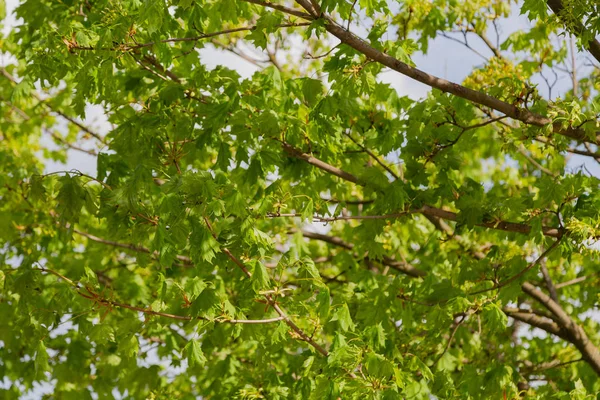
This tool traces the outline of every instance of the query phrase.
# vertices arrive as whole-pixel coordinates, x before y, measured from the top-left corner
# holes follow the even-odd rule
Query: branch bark
[[[417,278],[426,276],[427,272],[419,269],[407,263],[395,260],[389,257],[385,256],[380,262],[384,265],[396,270],[406,275]],[[354,244],[348,243],[338,237],[306,231],[302,231],[303,236],[307,238],[326,242],[336,246],[341,247],[347,250],[354,250]],[[293,230],[289,233],[296,233]]]
[[[203,317],[184,316],[168,313],[153,311],[150,307],[144,308],[118,302],[103,298],[96,293],[86,289],[88,292],[83,292],[81,287],[78,283],[51,269],[43,267],[34,268],[34,270],[50,273],[62,279],[70,285],[76,290],[77,294],[102,306],[111,308],[113,307],[126,309],[143,313],[147,315],[158,316],[172,319],[188,321],[197,320],[204,320],[217,323],[242,324],[266,324],[285,320],[282,316],[267,319],[253,320],[247,320],[220,318],[210,319]]]
[[[585,32],[585,28],[581,22],[577,21],[567,21],[563,11],[564,11],[564,6],[561,0],[548,0],[547,2],[549,7],[553,12],[565,26],[568,30],[571,29],[575,35],[580,36]],[[590,39],[587,43],[587,47],[589,51],[596,60],[600,63],[600,42],[595,39]]]
[[[359,178],[345,171],[324,162],[295,148],[287,143],[283,143],[283,148],[290,156],[304,161],[322,170],[342,179],[356,184],[364,187],[367,183],[362,181]],[[505,221],[495,221],[491,222],[484,222],[477,224],[477,226],[500,230],[525,234],[529,234],[531,230],[531,226],[521,223],[517,223]],[[406,214],[419,213],[427,217],[435,217],[452,221],[457,221],[458,217],[457,213],[427,205],[425,205],[417,209],[410,210],[405,212]],[[544,235],[550,237],[559,238],[563,236],[564,232],[562,229],[543,226],[542,229]]]
[[[526,109],[518,107],[481,92],[424,72],[378,50],[356,35],[338,24],[329,16],[323,13],[315,14],[311,1],[305,0],[297,0],[295,1],[309,13],[302,15],[292,9],[293,15],[309,20],[321,18],[325,21],[325,29],[343,43],[351,47],[368,58],[426,85],[490,108],[504,114],[509,117],[527,124],[542,127],[552,123],[555,133],[580,141],[590,141],[584,130],[578,127],[571,127],[563,128],[560,123],[553,123],[551,118],[534,113]],[[280,6],[275,7],[272,3],[259,0],[243,0],[256,4],[277,9],[285,13],[291,14],[290,10]],[[600,143],[600,133],[598,133],[592,143]]]
[[[529,282],[525,282],[522,286],[522,290],[536,300],[555,316],[555,320],[560,329],[565,332],[566,338],[577,347],[585,361],[591,366],[598,375],[600,375],[600,352],[596,346],[592,343],[582,327],[578,324],[563,310],[561,306],[557,303],[549,296],[539,290]]]
[[[565,331],[560,328],[556,323],[549,319],[538,316],[532,313],[518,312],[509,310],[506,308],[502,310],[509,316],[514,319],[525,323],[531,326],[541,329],[550,334],[554,335],[563,339],[563,340],[570,341]]]

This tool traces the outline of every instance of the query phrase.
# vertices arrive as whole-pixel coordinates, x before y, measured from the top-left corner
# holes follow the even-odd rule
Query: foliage
[[[291,1],[231,0],[58,1],[26,0],[15,11],[22,22],[0,41],[0,49],[12,59],[0,71],[0,262],[0,398],[17,398],[45,382],[56,399],[114,398],[376,399],[591,398],[600,394],[599,325],[593,317],[598,297],[599,256],[594,244],[600,237],[600,194],[598,177],[566,164],[572,153],[600,162],[598,35],[600,10],[593,0],[458,1],[306,0]],[[418,70],[417,55],[428,52],[433,40],[479,40],[487,56],[459,85]],[[427,96],[419,100],[403,95],[381,80],[383,72],[392,70],[432,87]],[[258,72],[247,78],[222,65],[209,69],[208,47],[254,62]],[[47,170],[48,162],[66,162],[75,151],[95,158],[97,172]],[[487,37],[494,28],[521,13],[531,20],[530,28],[497,40]],[[573,86],[559,95],[537,84],[551,71],[570,77]],[[112,129],[105,136],[84,123],[90,104],[102,109]],[[579,55],[592,61],[577,64],[568,34],[576,35]],[[464,51],[476,50],[466,41]]]

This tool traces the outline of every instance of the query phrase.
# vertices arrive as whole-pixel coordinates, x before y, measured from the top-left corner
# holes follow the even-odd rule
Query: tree
[[[599,280],[600,194],[598,177],[568,162],[573,153],[590,165],[600,161],[600,7],[595,0],[454,1],[310,0],[213,0],[77,1],[26,0],[15,11],[22,22],[0,41],[4,59],[0,80],[0,256],[0,367],[2,399],[45,391],[59,398],[303,398],[467,399],[490,398],[588,398],[600,394],[600,338],[596,306]],[[458,84],[422,71],[414,61],[439,39],[462,44],[463,57],[474,51],[483,58]],[[431,89],[423,99],[408,98],[380,79],[385,71],[423,83]],[[208,46],[255,64],[258,71],[248,78],[202,55]],[[95,158],[96,173],[46,169],[49,162],[64,162],[76,151]],[[106,136],[84,121],[91,106],[101,108],[111,127]],[[510,31],[510,22],[521,12],[531,21],[526,29]],[[568,78],[568,88],[557,94],[559,78]]]

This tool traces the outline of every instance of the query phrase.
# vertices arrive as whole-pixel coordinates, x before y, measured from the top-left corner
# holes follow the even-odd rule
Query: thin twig
[[[34,268],[32,269],[52,274],[62,279],[74,287],[79,295],[103,306],[122,308],[143,313],[147,315],[159,316],[172,319],[188,321],[197,320],[204,320],[217,323],[240,324],[266,324],[285,320],[282,316],[266,319],[250,320],[232,319],[221,317],[213,319],[197,316],[197,317],[177,315],[169,313],[154,311],[149,308],[138,307],[110,300],[100,297],[95,293],[88,290],[88,293],[82,291],[82,288],[80,284],[51,269],[43,267]]]
[[[517,147],[517,151],[526,158],[527,162],[528,161],[542,172],[550,176],[555,178],[559,176],[559,175],[546,168],[543,166],[527,153],[527,150],[524,148],[525,147],[521,145]]]
[[[549,253],[556,248],[561,241],[560,237],[546,250],[535,260],[532,262],[525,268],[516,274],[497,284],[490,288],[480,290],[469,293],[470,295],[474,295],[479,294],[490,291],[500,289],[515,281],[541,262]]]
[[[558,295],[556,289],[556,288],[553,283],[546,265],[545,259],[540,262],[540,270],[544,279],[547,288],[549,292],[550,296],[554,301],[558,303]]]
[[[228,34],[245,31],[252,31],[256,29],[256,25],[248,26],[223,30],[222,31],[207,33],[192,37],[178,38],[171,38],[139,44],[122,44],[112,47],[104,47],[82,46],[69,42],[69,50],[89,51],[98,50],[127,52],[143,48],[151,47],[159,43],[195,42],[205,39]],[[311,25],[307,22],[302,23],[287,23],[275,25],[274,27],[278,28],[301,27]]]
[[[67,115],[61,111],[54,108],[50,105],[44,100],[34,91],[32,91],[31,94],[36,100],[42,104],[42,105],[71,123],[76,126],[81,130],[87,133],[101,142],[106,143],[103,137],[72,117]],[[4,76],[14,84],[18,84],[17,80],[4,68],[0,68],[0,73]]]
[[[312,216],[312,220],[319,222],[331,222],[349,220],[369,220],[390,219],[394,219],[403,217],[411,214],[417,211],[409,211],[405,212],[381,215],[355,215],[357,216],[344,215],[332,217],[327,217],[316,215]],[[299,217],[303,215],[299,213],[268,213],[266,217],[271,218]]]
[[[354,139],[350,133],[346,132],[345,135],[354,143],[358,146],[364,151],[371,157],[381,166],[397,180],[401,178],[388,166],[382,161],[381,162],[380,158],[367,148]]]
[[[85,149],[81,147],[74,144],[70,143],[63,138],[58,134],[46,129],[42,130],[47,133],[53,137],[56,140],[61,143],[65,146],[73,150],[82,152],[90,155],[95,156],[97,155],[96,151],[92,149]]]
[[[569,286],[577,284],[582,282],[588,279],[592,276],[594,275],[598,275],[598,273],[595,273],[595,274],[578,277],[568,281],[558,283],[555,285],[556,289],[560,289]]]
[[[357,177],[345,171],[324,162],[284,142],[283,141],[282,145],[285,152],[290,156],[304,161],[326,172],[345,180],[361,186],[367,184]],[[498,220],[496,221],[478,223],[477,226],[518,233],[529,234],[532,227],[526,224]],[[458,218],[457,213],[440,208],[425,205],[420,208],[404,212],[424,214],[423,215],[427,217],[435,217],[457,222]],[[559,238],[563,236],[565,232],[562,228],[556,228],[543,226],[542,231],[545,236]]]
[[[274,298],[269,294],[264,294],[268,304],[279,314],[282,319],[295,333],[300,339],[308,343],[316,350],[324,356],[326,357],[330,354],[324,348],[310,337],[291,320],[283,309],[279,306]],[[243,272],[248,278],[252,278],[252,273],[247,269],[242,261],[235,256],[226,248],[222,247],[221,249]],[[207,217],[203,217],[212,236],[216,239],[216,235]]]
[[[85,237],[95,242],[115,247],[123,248],[137,252],[140,252],[150,254],[154,257],[158,257],[159,256],[158,252],[152,253],[148,248],[141,246],[131,244],[127,243],[118,242],[105,239],[99,237],[75,228],[73,232],[77,234]],[[182,262],[186,266],[192,266],[193,264],[192,260],[188,257],[179,255],[176,255],[176,259]]]
[[[459,320],[454,326],[451,332],[450,336],[442,353],[434,360],[433,365],[434,366],[439,362],[441,358],[445,355],[450,347],[454,337],[458,329],[466,319],[466,318],[468,314],[464,313],[460,318]]]
[[[33,175],[35,176],[39,176],[43,178],[46,177],[58,174],[72,174],[87,178],[102,185],[105,188],[112,191],[112,189],[109,185],[102,181],[87,174],[81,172],[81,171],[74,169],[68,171],[62,170],[52,172],[42,175]]]
[[[308,20],[312,20],[315,18],[311,15],[303,12],[292,8],[273,3],[269,1],[253,0],[241,0],[250,3],[277,10],[287,14],[292,15]],[[312,9],[312,3],[311,6]]]

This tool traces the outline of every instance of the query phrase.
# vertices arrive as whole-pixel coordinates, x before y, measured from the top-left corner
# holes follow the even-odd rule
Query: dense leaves
[[[600,58],[595,52],[600,24],[598,5],[592,0],[458,1],[307,1],[213,0],[75,1],[26,0],[15,9],[20,22],[0,39],[0,262],[0,398],[50,393],[56,398],[430,399],[529,398],[581,399],[600,394],[600,359],[597,315],[600,223],[600,180],[586,168],[600,161]],[[418,70],[436,40],[457,41],[483,58],[458,84]],[[432,88],[423,98],[410,97],[384,82],[387,74],[405,75]],[[526,30],[509,29],[520,13],[530,21]],[[94,113],[105,120],[106,133],[88,122]],[[91,163],[74,164],[74,154],[83,153]],[[573,168],[572,154],[585,159],[583,168]],[[570,83],[561,89],[555,86],[560,77]]]

